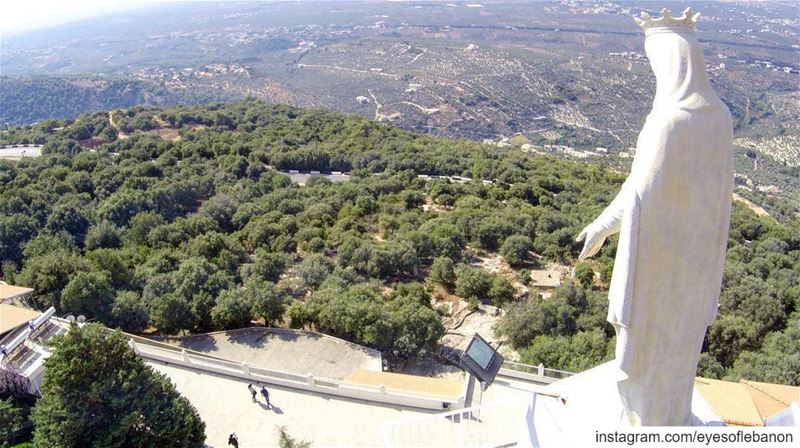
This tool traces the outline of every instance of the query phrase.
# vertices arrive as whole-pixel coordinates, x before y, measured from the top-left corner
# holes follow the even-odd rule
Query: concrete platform
[[[264,447],[276,447],[278,442],[277,428],[284,425],[293,437],[313,442],[312,447],[375,447],[383,445],[388,427],[395,427],[395,432],[405,434],[404,440],[410,444],[393,440],[397,446],[444,446],[453,441],[447,435],[452,432],[452,423],[439,417],[442,411],[428,411],[318,394],[274,386],[268,388],[273,409],[268,410],[260,395],[256,404],[252,402],[247,386],[247,382],[155,361],[145,360],[148,365],[167,376],[176,386],[177,390],[195,406],[206,425],[207,446],[221,448],[227,447],[227,437],[232,431],[238,435],[241,448]],[[520,433],[524,409],[507,405],[511,402],[529,402],[534,391],[542,391],[544,387],[511,379],[499,379],[483,393],[476,391],[474,405],[483,404],[485,408],[478,433],[489,435],[503,434],[514,439]],[[467,444],[461,446],[481,446]]]
[[[343,380],[357,370],[382,371],[380,351],[371,349],[336,338],[313,332],[294,330],[253,327],[249,328],[182,337],[157,339],[162,342],[236,362],[243,362],[248,365],[303,375],[311,374],[317,377]]]
[[[239,439],[241,448],[266,447],[278,447],[278,426],[285,426],[292,437],[313,442],[313,447],[364,447],[381,446],[382,429],[385,424],[400,419],[414,418],[433,414],[422,411],[390,406],[382,406],[367,402],[319,395],[275,387],[268,388],[273,409],[268,409],[260,395],[258,402],[252,403],[246,382],[155,362],[147,361],[148,365],[167,376],[176,386],[178,391],[195,406],[206,425],[206,444],[211,447],[225,448],[229,434],[235,432]]]

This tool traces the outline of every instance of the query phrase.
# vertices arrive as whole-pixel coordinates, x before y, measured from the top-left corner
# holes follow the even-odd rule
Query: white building
[[[44,361],[50,356],[50,352],[46,346],[46,342],[54,336],[65,333],[68,327],[64,322],[57,322],[53,317],[56,310],[52,307],[42,313],[14,305],[6,304],[0,304],[0,370],[5,374],[15,375],[19,376],[21,381],[28,383],[28,393],[38,395],[44,372]]]

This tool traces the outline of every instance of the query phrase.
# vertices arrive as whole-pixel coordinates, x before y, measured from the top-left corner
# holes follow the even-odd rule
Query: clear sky
[[[45,27],[105,14],[131,9],[144,5],[158,2],[160,0],[2,0],[0,4],[0,32],[10,32],[23,31]]]

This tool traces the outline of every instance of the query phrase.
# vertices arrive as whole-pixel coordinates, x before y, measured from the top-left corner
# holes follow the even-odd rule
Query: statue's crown
[[[653,19],[648,13],[641,11],[640,18],[634,16],[634,21],[640,26],[645,33],[649,33],[662,31],[689,32],[693,32],[700,14],[692,12],[689,6],[683,11],[683,15],[679,17],[673,17],[671,11],[665,8],[661,10],[662,17]]]

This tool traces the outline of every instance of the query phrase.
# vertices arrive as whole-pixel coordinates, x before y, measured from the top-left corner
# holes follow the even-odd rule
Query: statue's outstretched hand
[[[577,243],[585,240],[584,246],[578,258],[579,260],[583,260],[596,254],[602,246],[607,236],[603,231],[592,223],[587,226],[581,231],[576,239]]]

